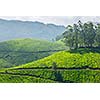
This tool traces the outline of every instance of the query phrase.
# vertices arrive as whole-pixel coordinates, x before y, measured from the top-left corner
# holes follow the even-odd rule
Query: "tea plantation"
[[[71,53],[67,51],[61,51],[39,60],[35,61],[31,63],[27,63],[27,64],[11,68],[8,68],[0,70],[0,82],[5,82],[12,83],[10,82],[21,83],[100,83],[100,54],[98,53],[93,53],[93,52],[81,54],[79,53]]]

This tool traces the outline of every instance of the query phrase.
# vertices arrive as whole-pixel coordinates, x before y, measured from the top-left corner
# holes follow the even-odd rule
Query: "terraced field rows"
[[[88,83],[95,82],[100,83],[100,70],[91,70],[87,69],[73,70],[56,70],[56,71],[49,69],[51,70],[45,69],[46,70],[42,69],[32,70],[28,69],[30,70],[26,69],[28,70],[7,70],[0,72],[0,75],[4,77],[0,77],[0,82],[4,79],[5,81],[4,76],[8,76],[6,78],[6,82],[8,79],[8,83],[10,80],[10,82],[14,82],[15,79],[15,82],[33,82],[37,83],[36,82],[46,83],[50,82],[48,83],[56,83],[54,82],[65,83],[63,82],[68,83]]]

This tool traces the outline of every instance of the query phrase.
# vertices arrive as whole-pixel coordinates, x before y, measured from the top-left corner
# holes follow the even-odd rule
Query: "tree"
[[[73,25],[74,31],[74,36],[75,40],[74,38],[75,45],[75,49],[79,48],[78,47],[79,39],[79,32],[78,25],[76,24]]]
[[[100,47],[100,24],[97,24],[96,31],[95,41],[97,46]]]
[[[55,72],[56,68],[57,70],[57,66],[56,62],[53,62],[52,64],[52,68]]]
[[[79,38],[78,42],[79,40],[79,45],[80,47],[84,47],[85,45],[85,34],[83,24],[79,19],[78,24],[79,34]]]
[[[73,27],[70,25],[69,24],[66,28],[66,30],[63,34],[64,38],[64,42],[66,45],[67,47],[68,45],[70,49],[72,49],[74,45],[74,40]]]
[[[64,44],[65,43],[67,47],[68,45],[70,49],[76,49],[80,47],[91,47],[95,46],[96,43],[100,48],[100,23],[97,27],[96,29],[96,25],[95,25],[91,22],[84,23],[84,24],[79,20],[77,24],[73,24],[73,26],[69,25],[67,26],[65,32],[61,35],[63,35]]]
[[[62,82],[63,82],[63,78],[60,72],[59,73],[59,69],[57,72],[57,66],[56,62],[53,62],[52,66],[53,72],[54,70],[55,81]]]
[[[87,22],[89,23],[84,23],[84,41],[86,46],[88,47],[92,47],[94,43],[95,35],[96,35],[95,32],[94,26],[92,22]]]

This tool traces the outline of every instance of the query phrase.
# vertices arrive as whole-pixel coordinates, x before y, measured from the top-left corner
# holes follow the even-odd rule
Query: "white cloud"
[[[39,21],[45,23],[52,23],[60,25],[58,24],[62,25],[66,25],[71,24],[78,22],[78,20],[81,20],[83,22],[91,21],[96,22],[100,22],[100,16],[0,16],[0,18],[11,20],[16,20],[31,21]]]

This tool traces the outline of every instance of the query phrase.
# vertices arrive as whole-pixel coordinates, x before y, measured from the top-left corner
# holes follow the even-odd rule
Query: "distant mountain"
[[[38,38],[43,39],[50,40],[54,39],[57,35],[60,35],[63,31],[64,33],[65,27],[63,26],[51,24],[46,24],[39,22],[26,21],[12,20],[8,20],[0,19],[0,41],[11,40],[9,39],[24,38],[31,38],[29,37],[34,38]]]

